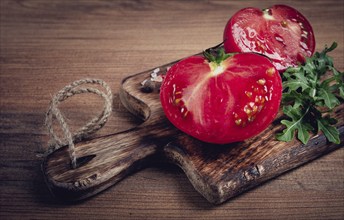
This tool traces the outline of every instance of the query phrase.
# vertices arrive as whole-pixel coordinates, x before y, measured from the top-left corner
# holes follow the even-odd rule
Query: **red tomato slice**
[[[315,47],[315,40],[313,30],[307,19],[299,12],[293,8],[283,5],[275,5],[270,8],[262,10],[255,8],[245,8],[239,11],[231,17],[226,26],[224,32],[224,48],[227,53],[234,52],[255,52],[263,54],[270,58],[277,69],[282,72],[287,68],[291,66],[295,66],[305,61],[305,57],[310,57],[314,53]]]
[[[282,88],[280,75],[277,70],[267,58],[253,53],[246,53],[242,54],[237,54],[226,59],[218,65],[214,62],[210,62],[202,56],[192,56],[181,61],[172,66],[167,73],[160,90],[160,97],[163,109],[167,117],[177,128],[194,137],[205,142],[220,144],[241,141],[256,135],[265,129],[273,120],[278,112],[281,98]]]

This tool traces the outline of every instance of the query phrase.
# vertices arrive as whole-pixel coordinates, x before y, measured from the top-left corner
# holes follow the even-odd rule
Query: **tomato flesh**
[[[274,119],[279,109],[282,89],[281,78],[277,70],[267,58],[253,53],[244,53],[232,56],[223,61],[220,65],[208,61],[202,56],[192,56],[181,61],[172,66],[167,73],[160,90],[160,97],[163,109],[167,117],[172,123],[175,126],[184,132],[202,141],[211,143],[222,144],[241,141],[256,135],[265,129]]]
[[[234,52],[255,52],[260,53],[269,57],[277,69],[282,72],[290,66],[296,66],[300,63],[304,62],[306,57],[310,57],[314,53],[315,47],[315,40],[313,30],[307,19],[299,12],[293,8],[285,5],[276,5],[267,9],[261,10],[257,8],[245,8],[239,11],[231,17],[226,26],[224,32],[224,48],[227,53]]]

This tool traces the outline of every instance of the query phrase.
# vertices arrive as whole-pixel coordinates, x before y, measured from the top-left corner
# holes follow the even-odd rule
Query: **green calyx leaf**
[[[225,51],[223,47],[219,47],[221,48],[210,48],[204,51],[203,52],[204,57],[210,62],[217,63],[215,64],[220,65],[222,61],[226,60],[229,57],[235,55],[231,53],[225,53]]]
[[[332,51],[338,46],[335,42],[329,47],[325,46],[325,49],[321,52],[316,52],[312,57],[308,58],[304,64],[297,67],[288,68],[283,74],[283,87],[282,102],[284,105],[283,111],[287,119],[280,121],[286,127],[281,133],[277,134],[277,139],[283,141],[290,141],[296,136],[302,143],[306,144],[310,137],[310,132],[316,133],[320,131],[324,134],[329,141],[338,144],[340,142],[338,130],[334,127],[335,119],[323,115],[343,103],[344,97],[344,73],[337,70],[334,66],[332,58],[327,55],[328,52]]]

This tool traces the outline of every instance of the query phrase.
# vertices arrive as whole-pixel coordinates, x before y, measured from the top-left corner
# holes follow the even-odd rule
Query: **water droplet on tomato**
[[[300,41],[300,44],[301,48],[305,50],[305,51],[309,50],[308,46],[307,45],[305,42]]]
[[[301,36],[302,37],[307,39],[308,35],[308,32],[304,30],[303,29]]]
[[[299,22],[299,27],[300,25],[301,29],[304,29],[304,26],[302,22]]]
[[[285,45],[284,39],[278,34],[274,34],[276,35],[274,37],[276,41],[284,45]]]
[[[179,107],[181,116],[183,117],[181,118],[186,118],[186,116],[187,116],[189,112],[185,106],[181,106],[183,107]]]

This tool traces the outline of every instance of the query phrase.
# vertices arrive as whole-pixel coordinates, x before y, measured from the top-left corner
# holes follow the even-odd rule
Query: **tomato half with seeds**
[[[160,93],[160,97],[163,109],[167,117],[172,123],[176,127],[186,133],[202,141],[210,143],[221,144],[242,141],[258,134],[268,127],[277,114],[281,100],[282,86],[280,74],[274,66],[266,57],[251,53],[234,54],[219,63],[214,62],[210,62],[203,56],[193,56],[180,61],[171,67],[168,71],[161,87]]]
[[[244,8],[233,15],[228,22],[224,31],[224,47],[226,52],[255,52],[263,54],[270,58],[277,69],[282,72],[290,66],[296,66],[300,63],[304,63],[306,57],[310,57],[314,53],[315,47],[315,41],[313,29],[308,20],[299,12],[295,9],[285,5],[276,5],[263,10],[256,8]]]

